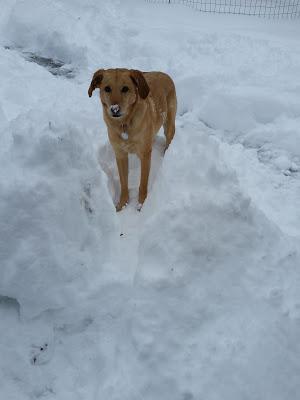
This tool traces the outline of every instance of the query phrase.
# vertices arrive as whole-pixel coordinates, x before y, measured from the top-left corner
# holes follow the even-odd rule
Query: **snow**
[[[0,129],[1,133],[0,260],[0,317],[2,332],[0,340],[0,374],[1,396],[7,400],[32,399],[141,399],[188,400],[249,399],[295,400],[299,398],[300,266],[300,95],[300,53],[298,20],[271,20],[238,16],[202,14],[181,5],[153,4],[142,1],[37,1],[5,0],[1,6],[0,27]],[[154,141],[148,198],[140,212],[136,211],[140,166],[136,156],[130,157],[130,204],[118,214],[114,209],[119,193],[117,168],[102,117],[98,96],[88,97],[87,92],[92,74],[96,69],[116,66],[165,71],[175,79],[179,103],[175,138],[163,157],[164,139],[161,135]]]

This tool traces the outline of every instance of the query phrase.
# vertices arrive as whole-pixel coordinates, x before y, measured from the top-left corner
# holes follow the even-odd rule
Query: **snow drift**
[[[297,399],[299,395],[300,274],[299,235],[300,229],[298,168],[299,164],[299,79],[300,49],[294,35],[300,32],[296,21],[262,21],[240,17],[203,15],[179,6],[157,5],[134,1],[52,1],[4,2],[0,23],[1,36],[0,91],[1,168],[0,227],[0,317],[3,334],[0,340],[0,386],[6,400],[45,398],[54,399],[162,399],[166,400],[221,399]],[[116,166],[106,133],[97,96],[88,99],[87,90],[93,69],[108,66],[119,66],[167,71],[174,77],[178,89],[179,108],[175,138],[166,155],[162,158],[163,138],[158,137],[154,145],[149,196],[140,214],[135,209],[140,164],[134,156],[130,160],[130,204],[124,212],[116,214],[113,206],[119,191]],[[49,65],[37,62],[39,57],[72,71],[72,76],[54,74]]]

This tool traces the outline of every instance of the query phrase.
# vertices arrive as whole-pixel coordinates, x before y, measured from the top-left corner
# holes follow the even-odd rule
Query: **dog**
[[[139,157],[141,164],[141,173],[137,209],[140,211],[147,196],[148,188],[148,181],[150,169],[152,146],[154,138],[158,131],[163,126],[166,139],[165,152],[175,135],[175,121],[177,105],[176,92],[174,82],[167,74],[160,72],[142,72],[138,70],[118,69],[100,69],[94,73],[88,92],[90,98],[95,88],[100,88],[100,98],[103,109],[103,117],[107,126],[109,139],[114,151],[116,159],[120,181],[121,191],[119,200],[116,206],[117,211],[121,210],[129,203],[128,176],[128,153],[134,153]]]

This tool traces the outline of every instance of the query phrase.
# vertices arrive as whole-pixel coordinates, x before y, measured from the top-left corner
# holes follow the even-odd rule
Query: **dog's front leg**
[[[138,210],[141,210],[141,208],[147,196],[148,185],[148,181],[150,169],[151,161],[151,148],[150,150],[143,152],[140,157],[141,163],[141,175],[139,191],[139,195],[138,202],[139,202],[138,206]]]
[[[119,201],[116,207],[116,210],[119,211],[128,204],[129,199],[128,182],[128,153],[124,152],[119,152],[114,155],[116,155],[116,159],[119,175],[121,188],[121,192]]]

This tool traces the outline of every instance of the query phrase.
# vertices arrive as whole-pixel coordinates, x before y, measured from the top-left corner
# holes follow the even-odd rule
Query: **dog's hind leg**
[[[173,93],[170,93],[167,99],[167,110],[166,119],[163,125],[164,129],[164,133],[166,138],[166,142],[165,151],[167,150],[174,136],[175,132],[175,120],[177,107],[176,94],[172,92]]]

